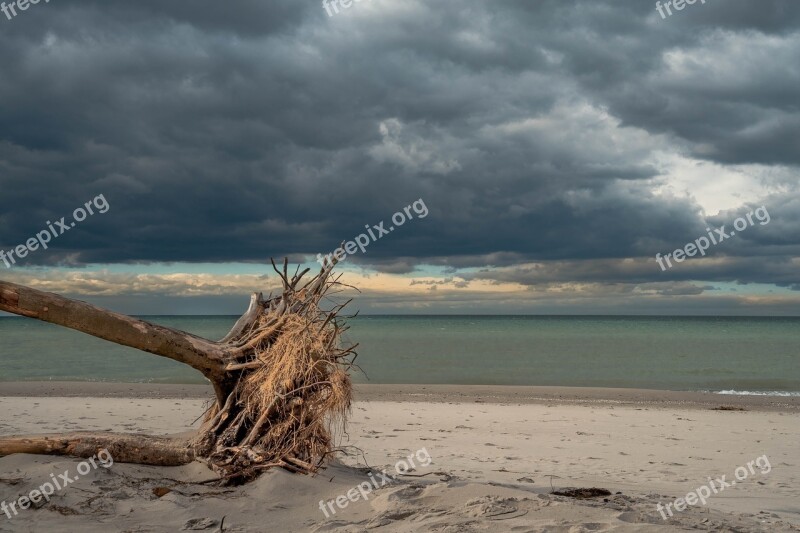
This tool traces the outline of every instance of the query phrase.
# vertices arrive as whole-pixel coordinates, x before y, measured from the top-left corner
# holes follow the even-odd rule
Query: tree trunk
[[[177,466],[192,462],[196,456],[186,439],[179,439],[141,435],[125,435],[109,433],[79,432],[70,434],[56,435],[39,435],[26,437],[6,438],[0,437],[0,449],[3,455],[19,453],[58,455],[86,458],[95,456],[99,450],[107,449],[115,461],[161,466]]]
[[[0,310],[52,323],[73,329],[119,344],[166,357],[189,365],[201,372],[214,384],[218,400],[224,401],[230,391],[217,387],[225,382],[222,370],[226,363],[235,360],[228,346],[201,338],[188,333],[161,326],[96,307],[84,302],[73,300],[12,283],[0,281]]]
[[[205,461],[227,482],[247,481],[269,466],[281,466],[292,471],[314,472],[332,449],[331,424],[343,423],[350,406],[351,386],[347,371],[355,357],[354,347],[340,348],[340,335],[346,329],[337,316],[346,303],[327,311],[320,309],[321,300],[332,286],[340,284],[329,276],[334,265],[326,263],[320,273],[298,289],[308,269],[289,278],[285,259],[282,271],[272,264],[284,284],[282,294],[265,301],[260,293],[253,294],[249,308],[222,340],[214,341],[110,311],[85,303],[0,280],[0,310],[64,326],[96,337],[182,362],[200,371],[213,384],[217,401],[207,412],[201,429],[190,439],[104,433],[82,433],[0,438],[0,457],[14,453],[31,453],[89,457],[106,448],[116,461],[156,465],[182,465],[197,459]]]

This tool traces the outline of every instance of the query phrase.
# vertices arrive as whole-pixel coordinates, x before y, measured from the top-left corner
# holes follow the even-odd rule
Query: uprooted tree
[[[290,277],[285,259],[282,270],[272,264],[283,285],[281,294],[264,299],[261,293],[253,294],[249,308],[222,340],[212,341],[191,334],[105,310],[89,304],[0,280],[0,310],[64,326],[113,342],[182,362],[200,371],[212,383],[216,398],[209,408],[197,433],[187,438],[92,432],[0,438],[0,457],[15,453],[63,455],[87,458],[106,448],[118,462],[166,466],[184,465],[197,459],[206,462],[228,484],[248,481],[270,467],[281,467],[294,472],[314,473],[332,450],[335,429],[343,426],[350,407],[352,389],[348,371],[354,363],[356,346],[342,347],[341,334],[348,328],[338,314],[349,301],[325,311],[323,301],[334,287],[344,285],[330,273],[334,265],[327,262],[316,276],[300,285],[309,268]]]

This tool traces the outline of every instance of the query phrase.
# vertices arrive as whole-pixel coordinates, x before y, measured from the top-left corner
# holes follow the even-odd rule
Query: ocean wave
[[[747,391],[725,390],[720,391],[715,391],[714,394],[727,395],[750,396],[765,396],[788,397],[800,397],[800,392],[794,391]]]

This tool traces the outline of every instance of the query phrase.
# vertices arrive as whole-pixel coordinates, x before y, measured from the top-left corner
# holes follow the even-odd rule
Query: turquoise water
[[[800,392],[800,318],[692,317],[441,316],[372,316],[353,319],[346,340],[361,343],[357,362],[367,375],[355,376],[356,381],[380,383],[490,384],[620,387],[685,390]],[[0,381],[23,380],[80,380],[146,382],[200,383],[205,381],[198,372],[166,359],[125,348],[66,329],[19,317],[0,317]],[[223,337],[237,317],[142,317],[151,321],[211,338]]]

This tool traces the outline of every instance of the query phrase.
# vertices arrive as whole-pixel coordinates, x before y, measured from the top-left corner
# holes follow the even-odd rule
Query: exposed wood
[[[221,343],[227,343],[236,338],[242,335],[245,331],[253,326],[258,318],[263,307],[263,297],[262,293],[254,293],[253,292],[248,310],[239,318],[230,331],[224,338],[219,341]]]
[[[96,337],[182,362],[210,377],[219,372],[222,365],[230,359],[229,350],[226,346],[191,334],[113,312],[82,302],[8,282],[0,281],[0,310],[48,322],[76,330]]]
[[[100,451],[106,448],[115,462],[162,466],[178,466],[192,462],[196,457],[193,449],[187,440],[143,435],[130,435],[109,433],[78,432],[69,434],[53,435],[40,435],[24,437],[0,438],[0,455],[9,455],[15,453],[57,455],[87,458],[95,456]]]
[[[309,269],[290,276],[286,259],[280,269],[272,263],[284,286],[281,294],[265,301],[261,293],[253,293],[248,308],[222,341],[217,342],[96,307],[89,304],[0,280],[0,310],[57,324],[110,341],[185,363],[203,373],[213,385],[217,400],[207,412],[200,430],[191,439],[105,433],[86,433],[0,438],[0,457],[14,453],[33,453],[90,457],[102,449],[108,449],[115,461],[167,466],[180,465],[199,458],[214,468],[225,482],[244,482],[271,466],[279,465],[293,472],[313,472],[332,449],[331,424],[343,423],[350,406],[352,388],[347,372],[355,357],[354,347],[340,347],[340,335],[345,329],[338,316],[344,304],[325,311],[319,306],[330,288],[341,283],[329,276],[335,263],[326,263],[320,272],[301,286],[300,282]]]

